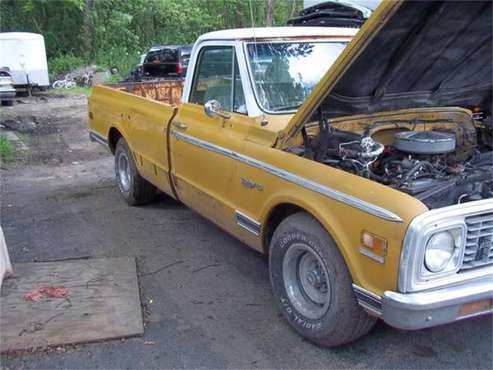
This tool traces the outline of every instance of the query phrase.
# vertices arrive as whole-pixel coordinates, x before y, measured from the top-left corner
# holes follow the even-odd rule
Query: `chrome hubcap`
[[[130,187],[131,179],[129,161],[127,156],[125,152],[120,152],[119,155],[117,162],[117,173],[120,185],[122,189],[122,190],[126,192],[130,190]]]
[[[291,304],[302,314],[306,317],[312,319],[318,319],[324,315],[330,304],[330,285],[327,270],[320,257],[311,248],[301,243],[297,243],[290,246],[284,257],[283,264],[283,278],[286,291]]]

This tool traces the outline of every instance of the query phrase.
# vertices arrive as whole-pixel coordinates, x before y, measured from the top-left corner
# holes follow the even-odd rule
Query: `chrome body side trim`
[[[382,316],[382,306],[381,297],[355,284],[352,284],[353,290],[360,306],[361,306],[371,314],[375,316]]]
[[[191,144],[219,154],[224,155],[253,167],[260,169],[275,176],[279,177],[287,181],[323,195],[340,202],[363,211],[367,213],[389,221],[400,223],[404,221],[396,214],[388,210],[350,195],[328,187],[294,174],[253,158],[213,144],[172,129],[172,134],[179,140],[185,141]]]
[[[248,231],[256,236],[260,236],[261,227],[261,223],[260,223],[252,218],[237,210],[236,209],[235,214],[238,227],[239,226]]]
[[[89,137],[91,141],[97,142],[105,146],[108,146],[108,140],[103,136],[96,132],[91,130],[89,133]]]
[[[435,277],[431,275],[424,278],[422,275],[425,245],[430,235],[437,231],[449,228],[457,227],[461,227],[465,228],[465,217],[481,214],[493,210],[493,199],[485,199],[451,206],[433,210],[424,213],[413,219],[408,228],[403,244],[400,263],[398,283],[398,290],[403,293],[435,288],[458,283],[484,276],[488,276],[493,280],[493,265],[488,265],[475,269],[459,272],[460,264],[455,270],[445,274],[436,274]],[[466,243],[463,239],[462,243]]]

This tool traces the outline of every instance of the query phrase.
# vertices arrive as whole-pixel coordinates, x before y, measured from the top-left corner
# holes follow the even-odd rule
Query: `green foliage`
[[[48,57],[50,57],[71,52],[77,55],[81,52],[81,35],[82,17],[81,7],[85,0],[65,0],[61,1],[41,0],[0,0],[0,28],[1,32],[19,31],[40,33],[44,35]]]
[[[143,52],[153,45],[160,44],[192,44],[200,34],[219,29],[250,27],[253,22],[257,28],[266,25],[268,3],[273,4],[273,25],[285,25],[287,19],[296,14],[302,6],[302,0],[0,0],[0,32],[20,31],[42,33],[45,38],[51,74],[63,73],[80,65],[84,62],[109,67],[115,66],[120,70],[120,74],[125,75]]]
[[[85,60],[81,57],[75,55],[71,53],[66,53],[68,54],[61,55],[54,57],[48,59],[48,67],[50,74],[54,77],[60,76],[73,69],[81,66],[85,64]]]
[[[6,135],[0,135],[0,163],[7,163],[13,160],[13,156],[14,150],[12,143],[4,136]]]
[[[98,51],[95,56],[98,66],[103,66],[106,70],[114,67],[118,69],[119,73],[118,79],[119,77],[128,75],[132,67],[138,62],[139,58],[139,53],[135,51],[131,52],[128,51],[124,48],[110,47],[112,48],[99,50]]]
[[[126,77],[123,76],[127,76],[127,74],[118,72],[120,73],[117,73],[110,76],[108,80],[105,82],[110,83],[115,83],[119,82]]]
[[[45,92],[45,94],[54,95],[82,95],[89,96],[91,93],[91,88],[87,87],[77,86],[77,87],[70,89],[50,89]]]

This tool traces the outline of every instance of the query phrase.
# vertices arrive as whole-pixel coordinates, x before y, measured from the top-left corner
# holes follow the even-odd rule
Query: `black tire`
[[[333,240],[323,227],[310,214],[299,212],[284,219],[275,231],[270,244],[269,263],[271,284],[278,304],[284,316],[295,330],[306,338],[320,345],[330,347],[349,343],[368,333],[374,326],[376,319],[365,312],[358,304],[352,289],[352,279],[344,260]],[[310,268],[302,270],[300,266],[305,265],[307,260]],[[305,270],[312,272],[305,275]],[[285,286],[289,286],[289,294]],[[309,297],[315,297],[314,301]]]
[[[155,200],[157,193],[156,187],[143,178],[138,172],[133,156],[124,138],[123,137],[118,140],[115,151],[115,174],[118,186],[121,194],[127,203],[132,206],[136,206],[148,204]],[[128,176],[121,175],[123,166],[123,162],[127,163]]]
[[[1,102],[3,106],[13,106],[14,102],[13,100],[6,100]]]

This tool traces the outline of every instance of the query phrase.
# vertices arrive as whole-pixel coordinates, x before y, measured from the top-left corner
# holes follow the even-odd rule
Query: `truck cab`
[[[217,100],[225,111],[252,117],[267,115],[289,115],[295,112],[356,33],[358,29],[344,28],[277,27],[279,28],[258,28],[227,30],[208,33],[199,37],[194,46],[189,67],[190,71],[184,86],[183,101],[201,105],[210,100]]]

